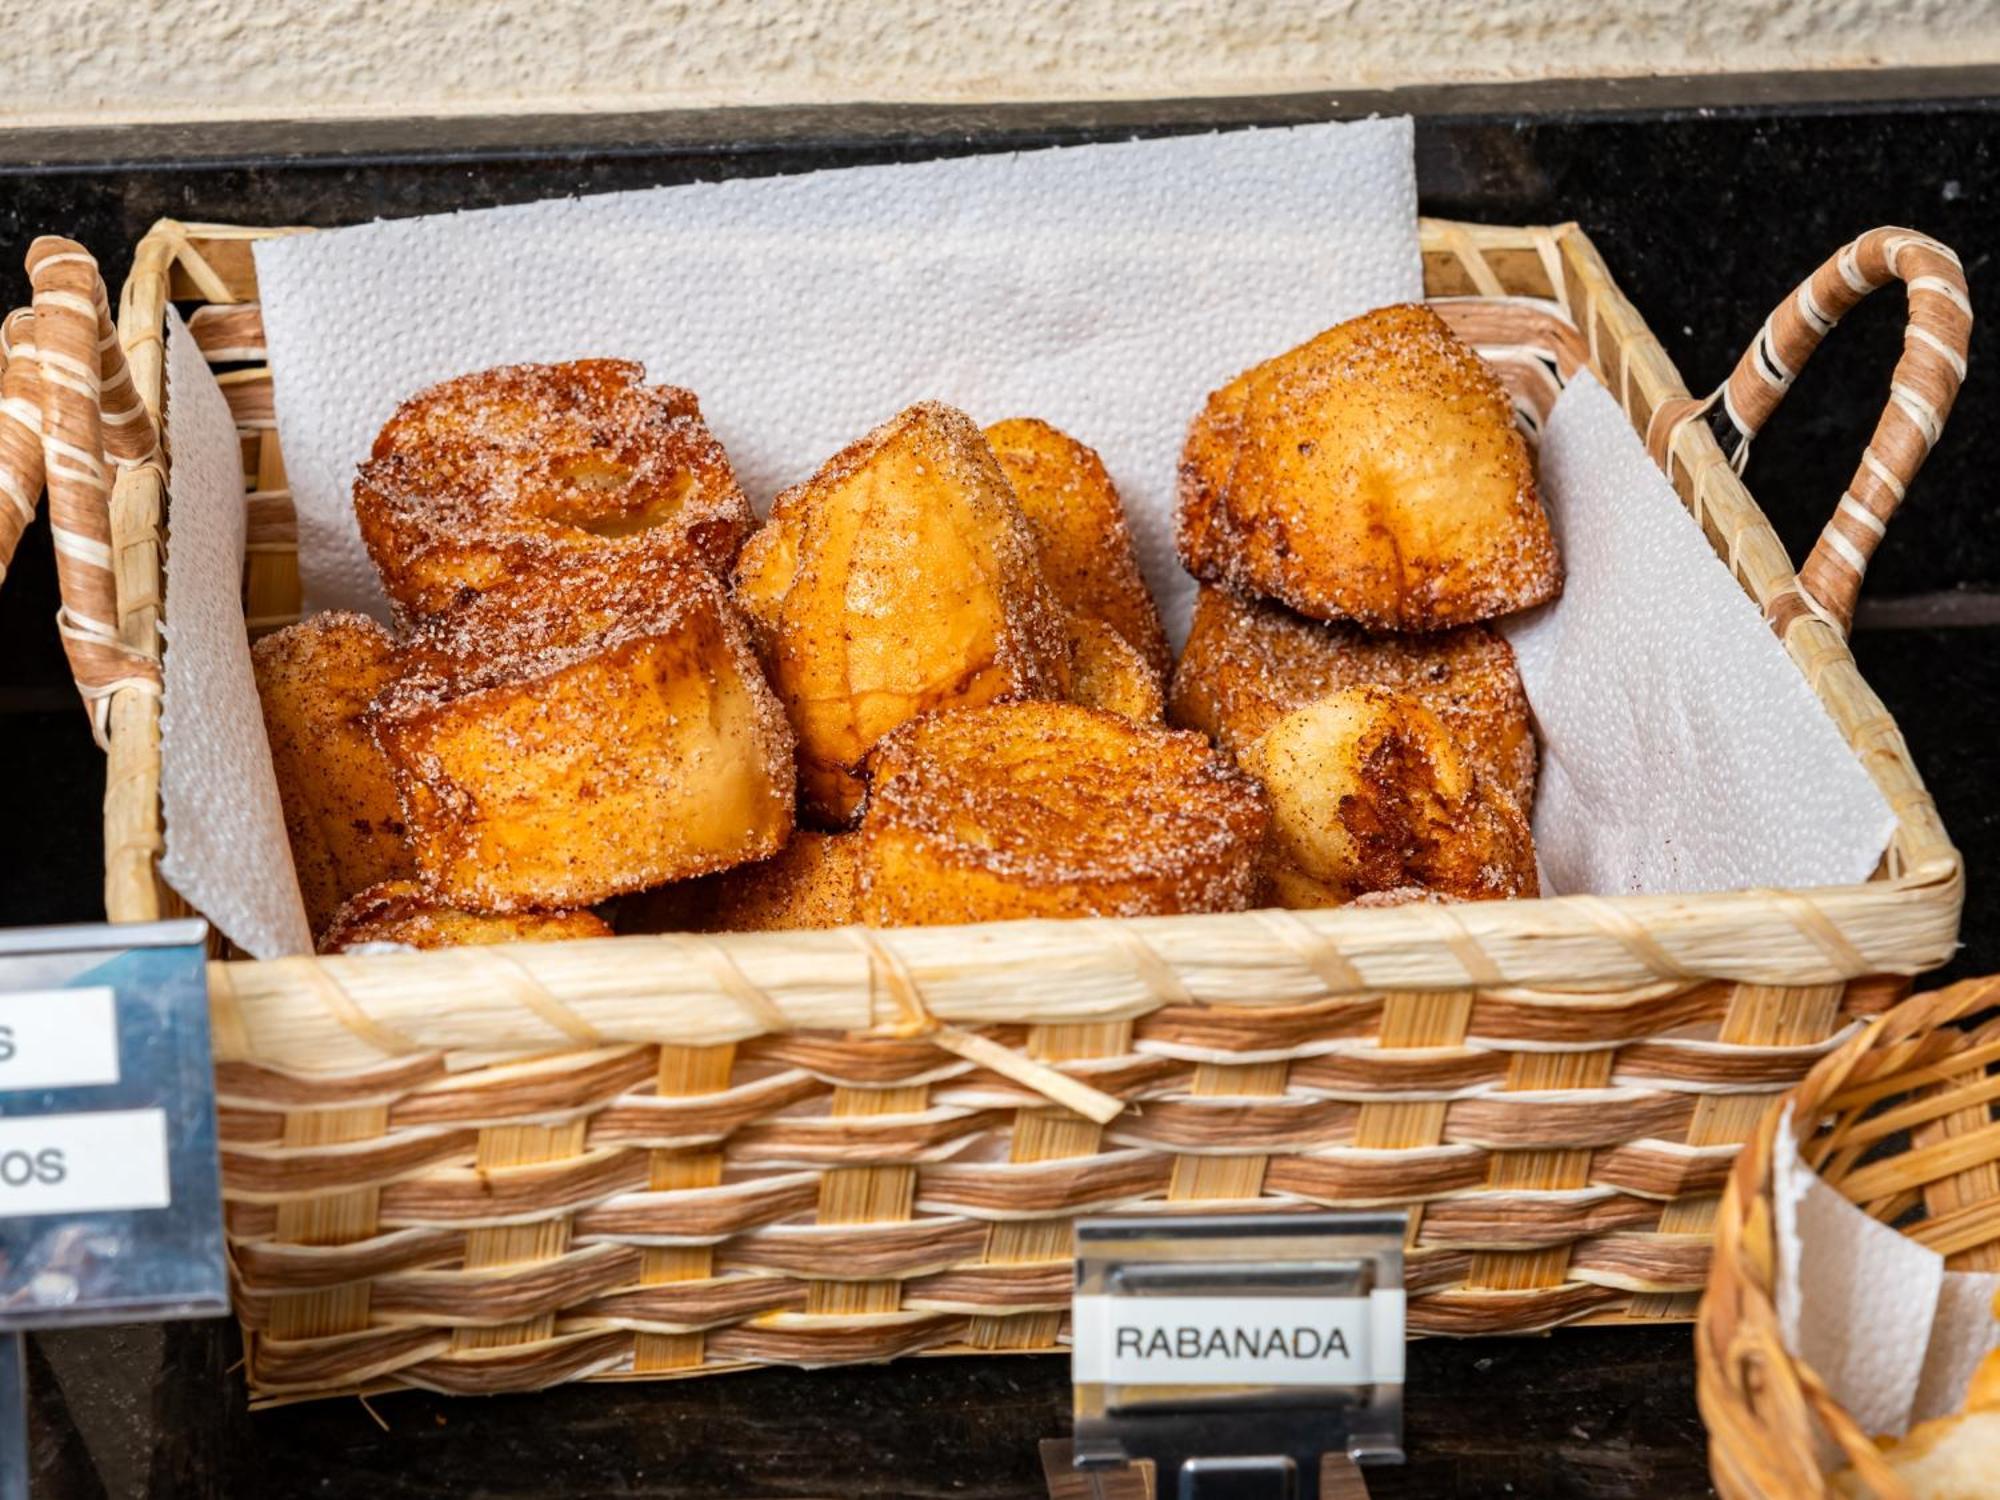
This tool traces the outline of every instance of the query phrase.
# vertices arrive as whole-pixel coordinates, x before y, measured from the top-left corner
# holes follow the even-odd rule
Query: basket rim
[[[1309,944],[1336,955],[1332,994],[1394,989],[1523,984],[1587,995],[1654,982],[1836,983],[1868,975],[1919,973],[1946,960],[1955,947],[1964,869],[1890,715],[1856,671],[1844,638],[1815,618],[1793,624],[1784,643],[1892,806],[1900,850],[1880,877],[1852,885],[1659,896],[1557,896],[1457,907],[1290,913]],[[1588,236],[1575,224],[1512,226],[1420,217],[1423,255],[1470,255],[1475,295],[1524,300],[1502,288],[1483,258],[1491,252],[1524,252],[1537,258],[1554,295],[1540,300],[1568,315],[1567,293],[1580,281],[1587,295],[1582,329],[1601,378],[1601,340],[1616,340],[1620,379],[1604,383],[1627,409],[1688,393],[1671,361],[1618,288]],[[141,238],[120,302],[119,332],[147,407],[159,414],[164,394],[164,320],[175,272],[200,301],[229,304],[247,301],[201,252],[206,248],[316,231],[309,227],[195,223],[162,218]],[[114,702],[106,809],[107,909],[113,922],[155,918],[164,905],[153,867],[160,849],[158,697],[124,692]],[[155,475],[153,494],[113,495],[123,636],[157,657],[164,488]],[[1748,552],[1779,558],[1787,582],[1796,577],[1767,518],[1734,474],[1706,423],[1686,422],[1674,432],[1666,459],[1713,488],[1708,505],[1733,504],[1743,512],[1730,563]],[[1128,953],[1132,941],[1193,954],[1212,935],[1261,914],[1219,914],[1149,919],[1094,918],[1060,925],[1101,932],[1097,946]],[[1006,923],[869,934],[898,954],[928,945],[909,934],[949,934],[948,943],[983,951],[997,932],[1013,935],[1048,924]],[[728,933],[707,940],[734,962],[760,935]],[[1826,681],[1837,673],[1857,703],[1846,713],[1829,698]],[[337,972],[382,958],[317,960]],[[1169,937],[1176,924],[1193,937],[1184,943]],[[1575,979],[1587,957],[1591,979]],[[793,946],[814,935],[786,934]],[[657,942],[630,936],[612,944]]]

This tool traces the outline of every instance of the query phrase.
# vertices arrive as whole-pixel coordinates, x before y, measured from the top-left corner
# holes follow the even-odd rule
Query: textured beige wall
[[[1120,98],[1364,87],[1447,81],[2000,61],[2000,5],[1991,0],[1486,0],[1468,5],[1415,0],[721,0],[158,0],[7,0],[0,4],[0,54],[10,59],[0,124],[59,125],[102,121],[647,109],[738,103]]]

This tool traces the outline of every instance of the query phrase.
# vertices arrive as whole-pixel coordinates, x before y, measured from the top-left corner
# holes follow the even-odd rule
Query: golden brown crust
[[[1206,584],[1198,593],[1189,634],[1173,680],[1168,707],[1169,722],[1208,734],[1225,752],[1238,754],[1285,714],[1339,689],[1375,685],[1410,693],[1438,716],[1477,764],[1523,808],[1531,808],[1537,767],[1529,709],[1510,644],[1487,626],[1471,626],[1427,636],[1369,636],[1353,626],[1310,621],[1276,605],[1247,600]]]
[[[1160,724],[1165,708],[1160,679],[1142,655],[1109,623],[1086,614],[1072,613],[1067,624],[1071,646],[1071,700],[1086,707],[1102,708],[1141,723]]]
[[[363,723],[370,701],[391,679],[394,641],[376,622],[358,614],[329,611],[265,637],[252,647],[252,662],[296,871],[310,929],[319,933],[345,899],[368,885],[414,873],[403,819],[389,767]]]
[[[1029,522],[1044,573],[1056,595],[1068,609],[1104,620],[1138,651],[1162,684],[1172,667],[1172,655],[1156,604],[1142,575],[1124,507],[1097,452],[1051,425],[1035,418],[1015,418],[989,426],[983,431]]]
[[[952,923],[1031,917],[1131,916],[1243,909],[1258,890],[1258,858],[1269,820],[1258,788],[1195,735],[1137,725],[1113,713],[1063,703],[1005,704],[929,715],[885,738],[870,759],[870,790],[859,832],[863,920],[878,926]]]
[[[320,940],[319,951],[330,955],[370,943],[392,943],[423,949],[504,943],[558,941],[611,936],[611,929],[590,911],[522,912],[509,915],[466,912],[438,903],[415,881],[387,881],[357,893],[340,908]]]
[[[566,566],[578,553],[646,552],[699,563],[725,577],[754,519],[724,451],[703,422],[696,397],[685,389],[643,386],[643,366],[618,360],[584,360],[566,364],[499,367],[441,382],[403,403],[376,439],[371,457],[358,470],[353,493],[360,534],[402,619],[419,621],[523,572]]]
[[[986,442],[965,414],[934,402],[911,407],[829,460],[812,478],[779,496],[768,523],[745,546],[737,571],[736,596],[754,624],[760,654],[798,735],[801,792],[813,816],[834,827],[851,821],[863,794],[858,766],[883,734],[934,708],[1060,695],[1068,690],[1068,652],[1063,613],[1042,576],[1025,519]]]
[[[785,848],[771,858],[713,877],[713,906],[706,926],[713,931],[774,931],[836,928],[859,922],[858,835],[797,831]]]
[[[791,828],[793,777],[791,733],[750,649],[743,621],[707,571],[629,552],[579,559],[561,573],[521,578],[476,597],[417,632],[399,654],[400,676],[378,699],[370,723],[393,767],[419,869],[445,903],[480,911],[569,908],[764,857],[781,847]]]
[[[1520,807],[1483,777],[1437,717],[1410,695],[1373,687],[1341,690],[1285,715],[1239,756],[1243,766],[1264,785],[1272,811],[1270,859],[1275,897],[1286,906],[1335,906],[1369,893],[1418,890],[1458,901],[1537,895],[1538,887],[1530,829]]]
[[[1314,618],[1351,620],[1376,631],[1431,631],[1481,621],[1546,602],[1561,592],[1561,568],[1526,448],[1504,389],[1490,369],[1426,306],[1404,305],[1368,312],[1244,373],[1215,393],[1191,427],[1182,459],[1178,542],[1182,560],[1197,578],[1281,601]]]

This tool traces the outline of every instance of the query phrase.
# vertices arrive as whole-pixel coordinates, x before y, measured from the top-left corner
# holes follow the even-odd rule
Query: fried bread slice
[[[415,873],[391,770],[364,723],[368,706],[393,677],[395,642],[378,623],[360,614],[327,611],[264,637],[252,646],[251,658],[294,862],[310,930],[320,933],[344,901],[365,887]]]
[[[1138,652],[1162,685],[1172,665],[1172,655],[1158,610],[1142,574],[1123,504],[1097,452],[1051,425],[1035,418],[1015,418],[988,426],[983,433],[1028,519],[1045,575],[1058,598],[1071,610],[1105,621]]]
[[[929,401],[911,407],[833,457],[808,480],[778,496],[767,524],[747,544],[738,565],[735,594],[756,628],[759,653],[798,735],[801,798],[816,820],[834,828],[850,823],[861,802],[860,762],[884,734],[930,710],[1010,699],[1059,697],[1070,687],[1064,614],[1042,575],[1029,530],[1012,490],[975,425],[958,410]]]
[[[1530,827],[1518,805],[1482,776],[1438,718],[1411,695],[1370,687],[1341,690],[1284,715],[1241,753],[1240,762],[1263,786],[1271,807],[1270,875],[1277,904],[1296,907],[1336,906],[1368,894],[1416,889],[1454,900],[1486,900],[1539,893]]]
[[[582,360],[565,364],[504,366],[440,382],[404,402],[380,432],[352,490],[357,523],[386,590],[406,623],[424,619],[524,572],[564,567],[576,556],[607,551],[656,553],[699,563],[725,577],[754,520],[722,446],[707,428],[694,393],[671,386],[645,386],[643,366],[620,360]]]
[[[1071,700],[1085,706],[1105,709],[1141,723],[1159,724],[1163,721],[1165,705],[1160,680],[1148,661],[1112,625],[1094,616],[1072,612],[1068,624],[1071,647]]]
[[[1317,620],[1350,620],[1375,631],[1434,631],[1489,619],[1546,602],[1560,593],[1562,571],[1526,446],[1499,378],[1429,308],[1412,303],[1369,312],[1245,372],[1213,394],[1190,428],[1182,458],[1177,540],[1183,562],[1198,579],[1282,602]]]
[[[1487,626],[1471,626],[1424,636],[1371,636],[1350,625],[1310,621],[1280,606],[1241,598],[1222,589],[1203,585],[1197,596],[1189,634],[1174,676],[1167,709],[1170,723],[1206,733],[1225,751],[1237,755],[1285,714],[1342,688],[1379,686],[1409,693],[1440,718],[1477,765],[1524,809],[1532,808],[1537,762],[1530,713],[1510,643]]]
[[[518,942],[558,941],[611,936],[611,929],[590,911],[522,912],[509,915],[465,912],[436,902],[417,881],[386,881],[351,897],[340,909],[319,941],[319,951],[330,955],[374,943],[391,943],[422,949]]]
[[[561,572],[523,577],[482,594],[420,629],[399,653],[400,675],[375,703],[370,725],[392,766],[420,872],[445,904],[482,912],[567,909],[765,857],[780,848],[791,831],[794,781],[791,733],[753,655],[742,620],[712,574],[643,554],[623,553],[581,558]]]
[[[928,715],[885,738],[869,761],[870,789],[859,832],[862,916],[872,926],[935,924],[1033,917],[1134,916],[1243,909],[1257,893],[1259,855],[1269,822],[1257,787],[1196,735],[1139,725],[1111,712],[1069,704],[1030,701]]]
[[[754,864],[741,866],[713,878],[713,906],[708,926],[714,931],[772,931],[837,928],[859,921],[857,835],[799,830],[780,853]]]

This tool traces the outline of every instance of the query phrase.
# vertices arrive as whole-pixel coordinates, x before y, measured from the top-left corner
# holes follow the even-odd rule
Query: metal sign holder
[[[1043,1448],[1053,1496],[1114,1500],[1147,1495],[1155,1479],[1162,1500],[1366,1500],[1359,1465],[1402,1461],[1404,1213],[1256,1215],[1146,1215],[1078,1220],[1073,1305],[1074,1443]],[[1058,1489],[1063,1458],[1073,1467]]]
[[[219,1315],[228,1310],[206,978],[208,928],[199,920],[0,931],[0,1500],[28,1500],[24,1330]]]

